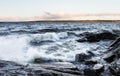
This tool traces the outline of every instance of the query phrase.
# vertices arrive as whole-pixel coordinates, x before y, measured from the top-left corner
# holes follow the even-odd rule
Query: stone
[[[104,71],[104,66],[101,64],[95,64],[93,68],[93,70],[97,71],[95,72],[100,72]]]
[[[110,64],[109,68],[111,73],[116,76],[120,76],[120,59],[119,59],[115,61]]]
[[[78,42],[84,42],[88,41],[84,38],[76,40]]]
[[[2,67],[1,69],[0,67],[0,76],[80,76],[82,75],[80,71],[78,70],[74,64],[68,62],[68,63],[63,62],[59,63],[61,62],[57,63],[59,62],[53,63],[38,64],[31,64],[27,65],[27,66],[16,63],[15,62],[7,61],[0,60],[1,63],[7,64],[7,65]],[[24,67],[24,69],[21,69],[21,67]]]
[[[84,75],[87,76],[97,76],[96,72],[93,70],[89,68],[85,69],[84,70]]]
[[[92,67],[86,68],[82,71],[84,71],[84,75],[87,76],[99,76],[101,73],[102,72],[104,71],[104,66],[101,64],[96,64]]]
[[[104,55],[103,58],[105,61],[110,62],[114,61],[115,57],[115,54],[112,52],[109,53]]]
[[[3,62],[0,62],[0,68],[2,68],[6,66],[7,64]]]
[[[92,56],[89,55],[84,53],[79,53],[81,54],[77,54],[75,57],[75,61],[77,62],[81,62],[84,61]]]
[[[38,58],[34,58],[33,61],[33,63],[44,63],[55,62],[59,62],[57,61],[61,62],[61,60],[56,59],[52,59],[39,57]]]
[[[95,60],[91,59],[92,60],[86,60],[85,63],[87,65],[93,65],[99,63]]]
[[[102,32],[92,33],[86,32],[88,33],[83,33],[84,38],[76,40],[76,41],[81,42],[87,42],[85,41],[90,42],[98,42],[98,41],[107,39],[110,40],[115,40],[118,36],[118,35],[112,32],[103,30]]]

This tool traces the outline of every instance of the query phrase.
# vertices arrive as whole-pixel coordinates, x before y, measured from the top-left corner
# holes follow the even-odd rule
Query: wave
[[[88,42],[83,43],[79,43],[75,40],[83,35],[80,34],[87,32],[95,32],[103,30],[113,30],[117,32],[118,33],[120,33],[119,30],[120,28],[120,23],[71,23],[67,22],[69,23],[41,23],[25,24],[21,23],[17,24],[0,24],[0,58],[4,60],[14,61],[18,62],[27,62],[31,61],[35,58],[44,58],[48,60],[49,61],[48,59],[58,61],[56,60],[69,61],[74,61],[75,58],[74,58],[76,54],[84,52],[91,51],[98,55],[102,52],[105,52],[106,46],[112,41],[102,41],[94,43],[86,43]],[[116,31],[117,29],[118,31]],[[95,51],[96,50],[98,51]]]

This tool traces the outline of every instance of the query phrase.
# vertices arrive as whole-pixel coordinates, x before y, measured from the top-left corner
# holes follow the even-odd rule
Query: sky
[[[60,19],[65,20],[69,19],[73,20],[86,19],[119,19],[120,17],[120,0],[0,0],[0,21],[10,21],[33,20],[58,20]]]

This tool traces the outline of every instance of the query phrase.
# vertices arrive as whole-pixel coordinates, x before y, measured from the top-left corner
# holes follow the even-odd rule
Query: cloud
[[[119,19],[120,21],[120,13],[63,13],[61,12],[57,13],[45,12],[41,14],[36,16],[28,17],[0,17],[0,21],[24,21],[39,20],[88,20],[92,19],[90,20],[95,19],[102,19],[111,20],[109,19],[113,20],[112,19],[118,20]]]

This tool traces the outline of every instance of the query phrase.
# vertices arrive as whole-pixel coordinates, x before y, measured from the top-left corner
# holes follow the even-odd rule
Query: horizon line
[[[102,20],[96,19],[98,20],[34,20],[22,21],[0,21],[0,23],[8,23],[6,22],[11,23],[12,23],[16,22],[14,23],[19,22],[120,22],[120,18],[119,20]]]

